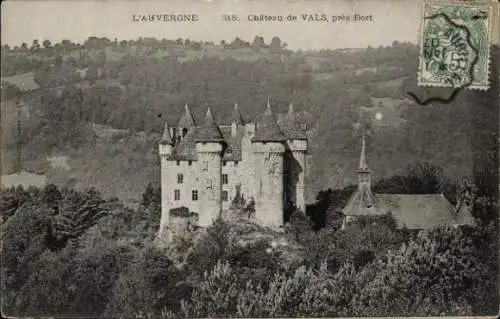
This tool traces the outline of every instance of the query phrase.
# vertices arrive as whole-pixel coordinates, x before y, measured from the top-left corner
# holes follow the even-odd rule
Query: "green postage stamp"
[[[422,25],[420,36],[420,56],[418,82],[419,86],[429,86],[480,89],[487,90],[489,85],[489,69],[492,20],[493,8],[486,2],[477,2],[424,2]]]

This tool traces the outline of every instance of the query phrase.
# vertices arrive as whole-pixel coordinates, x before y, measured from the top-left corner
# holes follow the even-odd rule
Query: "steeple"
[[[366,151],[366,144],[365,135],[363,135],[362,141],[362,145],[360,157],[359,167],[357,172],[358,174],[358,188],[360,188],[367,189],[370,193],[371,195],[371,173],[369,169],[367,164]]]
[[[214,122],[213,117],[211,111],[211,109],[208,105],[206,114],[205,119],[205,124],[211,123]]]
[[[359,170],[357,171],[369,171],[366,158],[366,145],[365,136],[363,133],[362,143],[362,147],[360,157]]]
[[[287,121],[289,121],[292,126],[295,126],[296,123],[295,122],[296,118],[293,104],[294,103],[290,103],[286,117]]]

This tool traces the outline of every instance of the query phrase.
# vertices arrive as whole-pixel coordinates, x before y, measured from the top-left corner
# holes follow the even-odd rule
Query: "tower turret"
[[[160,227],[158,235],[161,237],[165,229],[168,225],[169,216],[168,215],[169,211],[168,211],[171,206],[168,195],[169,195],[171,191],[169,187],[170,183],[169,184],[168,177],[169,173],[168,158],[172,153],[173,146],[174,142],[173,140],[167,123],[165,123],[164,131],[159,143],[160,166],[161,170],[160,178],[162,187],[161,188],[161,214]],[[166,185],[165,187],[162,185]]]
[[[220,215],[222,207],[221,193],[222,189],[222,154],[224,147],[224,140],[220,129],[214,121],[210,108],[208,108],[206,115],[204,124],[198,127],[195,139],[197,156],[198,156],[199,174],[199,179],[201,183],[200,196],[200,200],[199,225],[203,227],[211,225]]]
[[[288,147],[292,157],[287,161],[288,165],[286,172],[287,184],[287,198],[300,210],[305,212],[305,187],[306,165],[307,161],[306,158],[308,146],[307,136],[305,132],[299,128],[296,119],[294,108],[291,102],[287,114],[285,123],[286,135],[288,139]]]
[[[283,157],[285,150],[284,143],[286,139],[278,124],[268,101],[267,109],[258,122],[255,134],[252,140],[252,147],[254,163],[256,215],[257,221],[264,225],[274,227],[279,227],[283,225],[284,182],[283,177]]]

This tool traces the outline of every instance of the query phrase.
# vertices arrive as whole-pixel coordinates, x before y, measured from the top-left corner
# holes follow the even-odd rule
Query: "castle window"
[[[177,182],[178,184],[182,184],[183,182],[183,174],[177,174]]]
[[[228,184],[228,175],[226,174],[222,174],[222,184]]]
[[[192,199],[193,201],[197,201],[198,199],[198,190],[192,190]]]
[[[225,161],[223,161],[223,166],[226,166],[227,162]]]
[[[183,128],[182,133],[182,137],[186,137],[184,136],[186,135],[188,131],[187,128]]]
[[[178,159],[176,162],[177,167],[178,166],[180,165],[180,161]]]
[[[230,148],[228,148],[227,151],[228,154],[232,154],[232,149]]]
[[[228,192],[226,191],[222,191],[222,195],[221,198],[222,196],[222,201],[228,201]]]
[[[179,189],[175,189],[174,192],[174,200],[176,200],[176,201],[180,200],[180,191]]]
[[[235,161],[234,164],[234,166],[238,166],[238,161]]]
[[[191,166],[192,165],[192,161],[190,161],[192,160],[188,161],[188,165]]]

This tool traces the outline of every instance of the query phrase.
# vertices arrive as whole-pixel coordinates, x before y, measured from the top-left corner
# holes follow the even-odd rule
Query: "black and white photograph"
[[[134,318],[390,317],[483,316],[494,319],[500,311],[499,238],[500,6],[497,1],[357,0],[240,0],[102,1],[13,0],[1,2],[1,120],[0,137],[1,317],[18,318]]]

